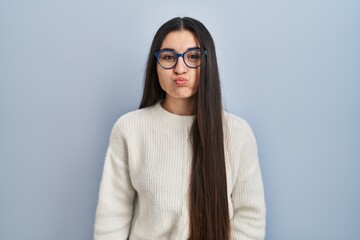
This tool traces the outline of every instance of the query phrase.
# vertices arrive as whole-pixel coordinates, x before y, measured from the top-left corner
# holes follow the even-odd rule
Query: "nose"
[[[187,72],[188,69],[184,62],[184,61],[183,57],[179,57],[177,62],[174,68],[174,72],[177,74],[182,74],[186,72]],[[180,59],[181,58],[183,59]]]

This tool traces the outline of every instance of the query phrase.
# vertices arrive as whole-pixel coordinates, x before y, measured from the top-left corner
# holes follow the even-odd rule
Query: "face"
[[[196,68],[190,68],[186,66],[184,62],[182,57],[179,57],[177,63],[175,67],[171,69],[166,69],[162,68],[158,63],[157,66],[157,73],[159,78],[159,82],[162,88],[166,93],[166,100],[175,99],[189,99],[195,96],[198,90],[199,81],[200,75],[200,67]],[[165,49],[171,49],[178,53],[183,53],[189,49],[194,48],[199,48],[200,46],[194,34],[187,30],[180,30],[168,33],[162,43],[160,50]]]

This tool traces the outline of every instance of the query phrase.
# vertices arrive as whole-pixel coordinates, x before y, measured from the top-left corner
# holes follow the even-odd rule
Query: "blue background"
[[[360,56],[360,2],[356,0],[297,0],[187,1],[112,1],[40,1],[0,0],[0,238],[6,240],[35,239],[68,240],[91,239],[104,156],[113,122],[124,113],[137,108],[141,97],[145,63],[153,36],[162,23],[176,16],[191,16],[203,22],[211,32],[216,44],[223,90],[224,108],[243,117],[250,123],[257,137],[267,200],[267,240],[360,240]]]

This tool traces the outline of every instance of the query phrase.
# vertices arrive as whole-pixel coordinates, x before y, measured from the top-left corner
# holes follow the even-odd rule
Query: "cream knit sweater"
[[[189,134],[194,117],[175,115],[165,110],[158,103],[151,107],[134,111],[124,115],[116,122],[111,133],[110,142],[105,159],[103,174],[100,186],[99,197],[96,213],[94,240],[141,240],[145,239],[162,240],[181,240],[189,238],[189,215],[188,211],[189,181],[192,153]],[[246,240],[264,239],[265,229],[265,209],[263,185],[257,153],[256,141],[249,125],[242,119],[224,111],[225,154],[227,174],[227,187],[230,217],[231,221],[231,239]]]

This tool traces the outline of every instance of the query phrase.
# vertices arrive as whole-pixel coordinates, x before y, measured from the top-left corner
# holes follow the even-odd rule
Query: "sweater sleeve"
[[[129,174],[127,149],[125,140],[121,125],[118,121],[114,126],[111,134],[109,146],[106,154],[102,178],[101,180],[96,215],[94,230],[94,240],[124,240],[128,238],[133,212],[133,201],[136,193],[131,183]]]
[[[244,139],[244,143],[240,158],[240,165],[233,190],[231,196],[234,209],[234,215],[231,222],[232,232],[232,240],[263,240],[265,237],[265,220],[266,210],[264,198],[264,192],[262,178],[259,164],[256,141],[252,131],[248,124],[246,122],[242,136]]]

